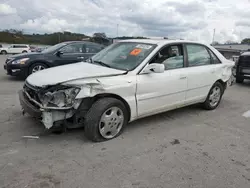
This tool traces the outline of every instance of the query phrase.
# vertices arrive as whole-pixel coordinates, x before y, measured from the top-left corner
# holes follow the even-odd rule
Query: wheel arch
[[[41,60],[35,60],[31,62],[30,62],[28,66],[29,70],[31,67],[32,66],[35,64],[40,63],[45,64],[48,68],[51,67],[49,63],[45,61]]]
[[[227,87],[227,82],[225,82],[221,79],[218,79],[215,83],[217,82],[221,84],[222,85],[224,90],[223,89],[223,94],[224,92]]]
[[[2,54],[2,52],[6,52],[6,55],[8,53],[7,50],[4,49],[0,51]]]
[[[93,102],[92,104],[98,100],[102,98],[108,98],[106,97],[113,98],[120,100],[125,106],[128,112],[128,121],[130,121],[131,117],[131,110],[130,106],[126,100],[120,96],[116,94],[108,93],[101,93],[103,94],[98,94],[93,97],[92,100],[93,98]]]

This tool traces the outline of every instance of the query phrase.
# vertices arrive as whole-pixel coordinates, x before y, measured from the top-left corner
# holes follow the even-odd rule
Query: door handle
[[[180,79],[186,79],[188,77],[184,76],[181,76]]]
[[[77,57],[77,59],[84,59],[84,57]]]

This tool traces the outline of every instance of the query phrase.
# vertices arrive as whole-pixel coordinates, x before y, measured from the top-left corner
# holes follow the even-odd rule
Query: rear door
[[[199,44],[185,44],[187,55],[188,64],[188,68],[186,69],[187,73],[187,78],[188,86],[186,96],[186,101],[187,103],[191,103],[198,102],[206,98],[209,91],[212,86],[216,81],[217,77],[216,74],[217,69],[216,66],[219,66],[215,63],[213,63],[213,60],[207,47]]]
[[[56,66],[60,65],[64,65],[79,62],[83,60],[83,55],[85,51],[85,48],[83,43],[71,43],[73,44],[69,44],[60,49],[60,53],[61,52],[63,53],[59,55],[56,55],[56,60],[55,58],[54,63]]]

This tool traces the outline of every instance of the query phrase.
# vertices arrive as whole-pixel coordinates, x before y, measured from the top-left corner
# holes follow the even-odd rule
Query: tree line
[[[213,45],[217,45],[226,44],[230,45],[231,44],[250,44],[250,38],[247,38],[243,39],[240,43],[233,41],[231,41],[229,40],[224,43],[220,43],[217,41],[215,41],[211,44]]]
[[[93,36],[88,36],[84,34],[67,32],[67,31],[62,32],[58,32],[47,34],[49,33],[41,34],[24,34],[22,31],[13,29],[8,29],[10,30],[6,30],[0,31],[0,43],[19,44],[36,44],[49,45],[53,45],[61,42],[70,41],[75,41],[88,40],[92,42],[100,43],[101,44],[108,45],[112,42],[113,38],[108,38],[105,33],[94,33]],[[125,36],[121,37],[118,37],[113,39],[133,39],[135,38],[140,39],[147,38],[145,37],[140,36],[136,37],[132,37]]]

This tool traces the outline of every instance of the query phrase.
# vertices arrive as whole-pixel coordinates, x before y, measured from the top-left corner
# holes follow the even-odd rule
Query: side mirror
[[[59,51],[56,52],[57,57],[58,56],[60,56],[64,53],[63,52],[59,50]]]
[[[165,70],[165,66],[166,65],[157,63],[153,63],[148,65],[147,65],[142,72],[143,73],[163,73]]]

